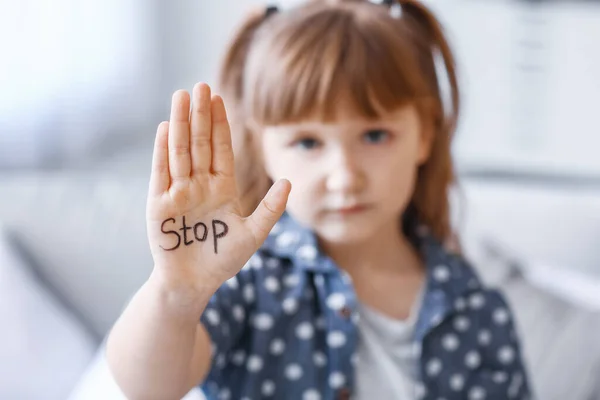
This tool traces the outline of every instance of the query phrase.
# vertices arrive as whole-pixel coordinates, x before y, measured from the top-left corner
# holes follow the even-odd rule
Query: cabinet
[[[600,180],[600,25],[600,2],[550,1],[448,1],[429,2],[445,24],[457,56],[464,99],[462,117],[454,149],[459,169],[466,171],[483,170],[586,177]]]

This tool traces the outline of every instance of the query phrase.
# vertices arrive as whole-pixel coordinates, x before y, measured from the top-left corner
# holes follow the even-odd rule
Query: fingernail
[[[279,179],[275,184],[273,188],[273,194],[278,196],[282,194],[284,192],[286,185],[286,179]]]

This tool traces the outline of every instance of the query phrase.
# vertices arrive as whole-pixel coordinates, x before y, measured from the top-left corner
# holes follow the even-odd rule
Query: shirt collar
[[[442,322],[446,316],[455,311],[462,311],[466,306],[465,294],[481,288],[481,283],[474,271],[464,258],[447,250],[439,241],[429,234],[421,235],[420,247],[425,260],[426,270],[426,287],[421,309],[415,330],[415,337],[420,341],[430,331]]]
[[[289,259],[302,268],[313,271],[326,272],[333,271],[336,267],[330,259],[320,251],[316,236],[311,229],[302,225],[298,222],[286,211],[271,231],[263,246],[276,256]]]
[[[481,284],[475,273],[462,256],[453,253],[447,249],[422,225],[415,225],[414,231],[411,238],[421,253],[426,267],[426,285],[422,308],[425,312],[420,313],[416,329],[416,335],[421,336],[439,323],[450,312],[456,308],[460,308],[460,302],[465,293],[480,288]],[[316,236],[312,230],[296,221],[289,213],[285,212],[272,230],[263,246],[276,256],[289,259],[296,265],[307,270],[315,272],[334,272],[337,268],[336,264],[320,250]]]

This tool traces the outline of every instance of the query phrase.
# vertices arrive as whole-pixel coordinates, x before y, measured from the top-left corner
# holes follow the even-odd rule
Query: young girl
[[[529,388],[510,312],[500,293],[485,288],[460,254],[450,223],[448,192],[454,180],[449,146],[458,115],[458,94],[453,58],[436,18],[420,2],[407,0],[383,4],[349,1],[313,1],[283,12],[271,7],[249,19],[234,39],[225,58],[220,85],[232,117],[226,116],[223,100],[202,83],[194,86],[191,110],[189,95],[184,90],[174,94],[170,120],[158,126],[147,206],[148,237],[155,264],[150,277],[129,304],[108,338],[107,356],[115,378],[129,399],[177,399],[199,383],[210,399],[448,399],[529,399]],[[447,102],[435,63],[440,58],[450,87]]]

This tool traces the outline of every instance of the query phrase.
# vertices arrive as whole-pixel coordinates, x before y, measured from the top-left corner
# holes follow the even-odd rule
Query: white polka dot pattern
[[[281,247],[289,247],[295,243],[298,239],[298,235],[296,233],[292,232],[283,232],[277,237],[276,241],[278,246]]]
[[[270,258],[266,260],[265,265],[270,269],[276,269],[280,267],[281,265],[281,263],[279,259],[275,258]]]
[[[346,343],[346,337],[344,333],[339,331],[333,331],[329,333],[327,337],[327,341],[328,345],[334,348],[338,348],[345,345]]]
[[[457,335],[452,333],[450,333],[445,335],[442,339],[442,344],[443,348],[447,351],[453,351],[457,350],[460,344],[460,342]]]
[[[461,391],[464,387],[465,381],[464,377],[460,374],[453,374],[450,378],[449,384],[450,388],[454,391]]]
[[[503,308],[499,308],[501,309],[496,309],[493,314],[493,320],[496,324],[500,325],[504,325],[508,323],[509,319],[509,314],[507,310]]]
[[[246,354],[244,350],[238,350],[232,354],[232,363],[235,365],[240,366],[244,364],[246,359]]]
[[[469,319],[465,316],[459,316],[454,319],[454,328],[459,332],[466,332],[469,328],[471,323]]]
[[[267,291],[274,293],[279,291],[280,290],[280,286],[279,282],[276,277],[270,276],[266,278],[265,279],[264,284]]]
[[[301,340],[308,340],[312,338],[314,333],[314,329],[312,325],[308,322],[303,322],[298,325],[296,329],[296,336]]]
[[[262,330],[267,330],[272,328],[274,323],[274,319],[273,318],[270,314],[262,313],[254,316],[253,323],[255,329]]]
[[[271,396],[275,393],[275,389],[276,387],[274,382],[270,380],[267,380],[263,382],[261,390],[263,396],[267,396],[265,397]]]
[[[434,268],[433,272],[433,276],[436,280],[441,282],[445,282],[449,280],[451,275],[448,267],[444,265],[439,265]]]
[[[259,256],[255,254],[250,258],[249,263],[252,269],[258,270],[262,268],[263,266],[263,260]]]
[[[465,358],[465,365],[470,369],[475,369],[479,367],[481,362],[481,357],[479,353],[475,350],[470,350],[472,351],[467,352]]]
[[[443,318],[443,314],[439,313],[433,315],[430,322],[431,324],[431,326],[436,326],[440,324],[442,322]]]
[[[261,399],[293,397],[305,400],[316,400],[344,395],[345,390],[356,387],[355,369],[362,368],[357,347],[362,322],[359,318],[357,298],[350,275],[343,271],[332,269],[331,260],[321,266],[322,255],[307,232],[289,228],[288,222],[280,221],[260,250],[250,258],[240,273],[225,282],[210,300],[202,316],[202,324],[210,334],[213,363],[203,387],[212,399]],[[527,399],[529,391],[510,310],[499,292],[484,288],[468,265],[456,255],[448,256],[443,247],[431,241],[423,247],[427,278],[416,324],[414,343],[399,355],[413,362],[420,373],[414,383],[414,397],[430,400],[459,400]],[[430,240],[428,234],[418,240]],[[379,389],[386,390],[384,381]]]
[[[245,311],[243,307],[239,305],[236,305],[232,307],[232,311],[233,317],[237,322],[241,322],[244,320],[245,316]]]
[[[226,365],[226,356],[223,354],[219,354],[215,359],[215,364],[217,368],[221,369],[225,367]]]
[[[300,284],[300,276],[297,274],[290,274],[284,277],[284,285],[287,287],[294,287]]]
[[[486,346],[490,345],[492,340],[492,336],[490,331],[486,329],[482,329],[478,334],[478,343],[482,346]]]
[[[205,315],[208,322],[212,325],[217,326],[220,322],[220,314],[214,309],[210,308],[205,311]]]
[[[469,390],[468,395],[468,399],[471,400],[484,400],[486,397],[486,392],[483,388],[478,386],[474,386]]]
[[[332,293],[327,299],[327,303],[328,307],[335,311],[337,311],[344,307],[346,303],[345,297],[343,294],[339,293]]]
[[[508,381],[508,375],[506,372],[502,371],[498,371],[494,373],[493,372],[492,379],[495,383],[500,384],[504,383]]]
[[[298,364],[290,364],[285,368],[285,372],[284,372],[287,379],[295,381],[301,378],[303,374],[303,370],[301,366]]]
[[[218,396],[219,400],[230,400],[231,398],[231,393],[230,389],[226,388],[224,388],[219,391],[219,395]]]
[[[324,279],[323,275],[316,275],[314,279],[314,281],[315,285],[319,286],[323,286],[324,284]]]
[[[226,281],[226,282],[229,287],[234,290],[238,289],[239,285],[238,280],[236,276],[235,276]]]
[[[440,359],[436,358],[433,358],[427,362],[426,365],[426,372],[430,377],[437,376],[442,370],[442,363]]]
[[[454,304],[455,310],[461,312],[465,310],[467,306],[467,303],[465,299],[463,298],[457,298]]]
[[[302,400],[321,400],[321,395],[318,390],[314,389],[308,389],[303,393]]]
[[[270,351],[272,355],[276,355],[277,356],[282,354],[285,350],[285,344],[284,340],[280,338],[276,338],[275,340],[274,338],[270,345]]]
[[[252,356],[248,357],[247,363],[247,367],[248,371],[252,372],[256,372],[260,371],[263,367],[263,361],[261,357],[256,355],[250,355]]]
[[[343,373],[339,372],[340,371],[335,371],[330,374],[329,379],[329,383],[330,387],[334,389],[338,389],[342,387],[346,382],[346,378]]]
[[[294,298],[287,298],[282,302],[282,306],[283,310],[285,313],[290,315],[295,314],[298,309],[299,305],[297,300]]]
[[[244,287],[243,292],[243,296],[245,300],[247,303],[251,303],[254,301],[255,297],[255,292],[254,287],[252,284],[248,284]]]
[[[313,354],[313,361],[316,367],[323,367],[326,365],[327,361],[325,354],[322,352],[318,351]]]
[[[317,251],[315,247],[311,245],[306,245],[301,247],[300,247],[297,252],[298,257],[299,257],[306,260],[314,260],[317,256]]]
[[[472,295],[471,295],[469,299],[469,306],[473,309],[477,310],[482,309],[485,305],[485,299],[482,293],[476,293]]]
[[[515,356],[515,352],[513,348],[509,346],[504,346],[499,349],[498,354],[498,359],[500,363],[505,364],[509,364],[513,362]]]
[[[421,382],[417,382],[415,386],[415,398],[418,399],[423,399],[427,394],[427,389],[423,383]]]

